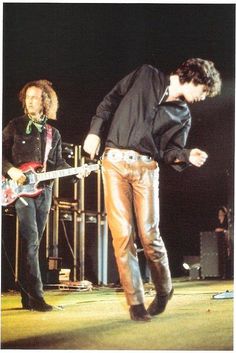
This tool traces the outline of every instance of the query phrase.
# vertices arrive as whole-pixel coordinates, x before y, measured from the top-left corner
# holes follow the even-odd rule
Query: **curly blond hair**
[[[32,81],[25,84],[23,88],[20,91],[18,96],[23,108],[25,113],[27,114],[27,110],[25,102],[26,94],[27,89],[31,87],[36,87],[41,89],[42,91],[42,96],[43,114],[47,116],[48,119],[51,119],[56,120],[57,116],[57,111],[59,106],[58,102],[58,98],[56,93],[52,87],[52,83],[50,81],[46,80],[35,80],[37,81]]]

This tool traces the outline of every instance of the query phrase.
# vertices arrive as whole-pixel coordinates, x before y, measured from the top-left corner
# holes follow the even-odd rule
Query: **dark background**
[[[223,82],[222,94],[218,97],[191,106],[193,121],[187,148],[197,147],[206,151],[209,156],[207,163],[200,169],[192,167],[179,174],[170,167],[162,167],[160,179],[161,217],[160,227],[169,253],[171,269],[174,275],[180,275],[183,255],[199,255],[200,248],[199,231],[213,230],[217,217],[217,208],[223,204],[231,208],[233,215],[234,115],[234,51],[234,35],[235,31],[234,20],[235,6],[231,4],[104,4],[65,4],[9,3],[3,5],[3,127],[11,119],[21,114],[22,111],[16,95],[25,83],[32,80],[45,78],[52,81],[59,97],[60,107],[57,121],[52,123],[60,130],[64,142],[82,144],[89,128],[90,121],[98,104],[118,80],[140,65],[148,62],[168,73],[189,57],[199,57],[213,61],[221,74]]]

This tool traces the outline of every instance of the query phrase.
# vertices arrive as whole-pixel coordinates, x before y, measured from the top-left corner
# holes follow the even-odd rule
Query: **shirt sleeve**
[[[112,90],[106,95],[102,101],[98,106],[96,110],[96,115],[92,119],[89,133],[101,136],[104,129],[105,123],[109,121],[113,116],[122,99],[126,94],[132,86],[137,76],[138,72],[141,69],[139,68],[126,76],[116,84]]]
[[[191,149],[186,149],[185,147],[191,124],[190,120],[187,120],[182,129],[172,136],[165,149],[163,155],[163,159],[166,164],[170,164],[172,167],[178,171],[181,171],[192,164],[189,161],[189,157]]]

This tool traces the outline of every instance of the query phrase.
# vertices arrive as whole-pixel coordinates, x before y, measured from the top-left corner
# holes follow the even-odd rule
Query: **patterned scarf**
[[[40,133],[41,133],[46,123],[47,119],[47,117],[46,116],[42,116],[41,121],[36,121],[32,120],[32,119],[29,115],[28,118],[29,116],[29,121],[26,128],[26,134],[30,134],[32,131],[32,125],[34,125]]]

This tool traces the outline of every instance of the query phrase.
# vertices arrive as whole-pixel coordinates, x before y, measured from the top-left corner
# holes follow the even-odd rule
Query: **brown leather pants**
[[[102,169],[105,198],[105,203],[108,219],[108,223],[112,234],[114,251],[121,281],[126,297],[128,305],[135,305],[144,303],[144,289],[139,267],[135,243],[134,245],[135,235],[134,220],[136,223],[138,232],[151,273],[153,283],[158,294],[163,295],[169,293],[172,287],[167,252],[159,231],[159,169],[157,164],[154,160],[145,161],[137,159],[127,160],[113,160],[104,154],[102,161]],[[112,151],[120,151],[113,148]]]

